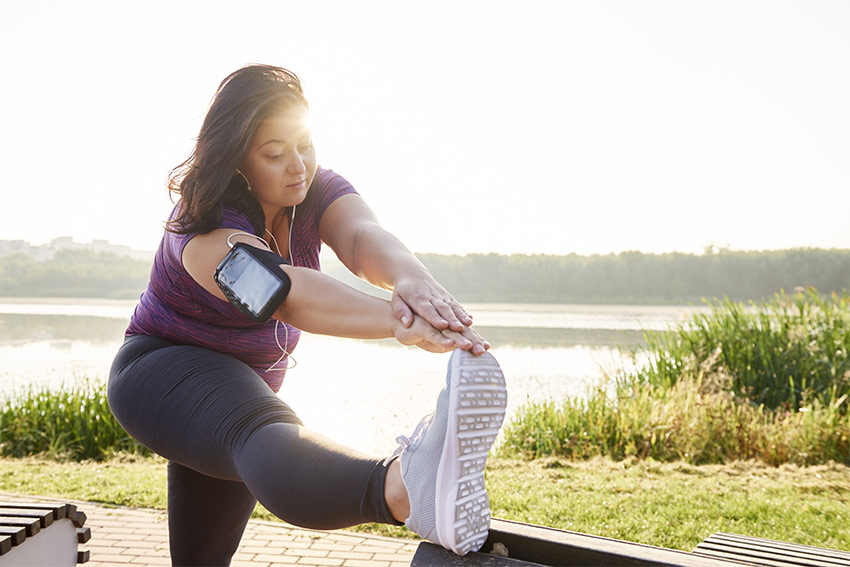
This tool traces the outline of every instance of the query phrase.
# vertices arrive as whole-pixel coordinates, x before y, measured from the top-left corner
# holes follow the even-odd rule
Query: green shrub
[[[85,380],[55,391],[44,388],[34,388],[4,403],[0,412],[0,455],[18,457],[41,454],[54,458],[75,460],[90,459],[100,460],[116,452],[127,452],[149,454],[148,450],[131,438],[118,423],[110,412],[106,397],[105,383]]]
[[[713,302],[710,314],[697,314],[668,332],[645,334],[647,343],[637,355],[646,354],[649,361],[633,374],[624,377],[626,382],[638,381],[658,386],[669,386],[682,378],[713,380],[724,390],[772,409],[798,410],[817,400],[826,405],[850,393],[850,316],[847,293],[822,297],[812,288],[789,296],[781,292],[769,301],[747,306],[727,300]],[[843,404],[841,412],[847,412],[847,406]]]
[[[507,427],[499,449],[503,454],[539,457],[552,455],[580,459],[596,456],[652,458],[666,461],[682,459],[694,464],[726,462],[741,459],[756,459],[775,465],[783,463],[812,464],[834,461],[850,465],[850,358],[850,316],[847,309],[847,295],[822,298],[813,290],[790,297],[780,294],[769,303],[747,307],[727,301],[715,303],[710,315],[699,315],[667,332],[647,334],[647,345],[633,355],[642,362],[634,372],[622,372],[610,385],[596,388],[587,397],[527,404]]]
[[[572,399],[559,403],[551,401],[527,404],[507,427],[498,451],[503,455],[531,457],[558,456],[579,460],[604,455],[618,460],[629,457],[650,458],[662,461],[684,460],[692,464],[720,463],[746,459],[755,459],[774,465],[793,463],[802,465],[821,464],[832,461],[850,465],[850,414],[841,411],[848,398],[842,397],[829,406],[816,401],[798,411],[770,410],[763,405],[754,405],[723,392],[707,393],[697,381],[681,380],[671,388],[658,388],[636,384],[631,394],[621,390],[618,397],[612,399],[604,388],[597,389],[588,399]]]

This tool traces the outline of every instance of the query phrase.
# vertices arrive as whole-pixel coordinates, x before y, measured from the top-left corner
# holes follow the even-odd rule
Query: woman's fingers
[[[467,327],[472,325],[473,321],[472,316],[468,314],[462,306],[458,303],[453,301],[451,305],[455,315],[462,324]]]
[[[446,352],[456,348],[470,351],[476,355],[482,354],[490,348],[490,344],[471,327],[463,326],[460,332],[449,329],[436,329],[423,318],[413,314],[413,320],[409,328],[399,324],[395,333],[397,340],[406,345],[415,345],[427,351],[439,353]]]
[[[431,301],[433,307],[447,323],[448,329],[456,332],[460,332],[468,325],[463,322],[457,311],[459,308],[463,315],[465,315],[465,313],[461,307],[454,301],[438,300]]]
[[[429,324],[438,329],[449,329],[459,332],[472,324],[472,319],[458,302],[441,286],[435,281],[430,278],[404,279],[397,281],[393,291],[392,302],[394,314],[406,325],[404,317],[414,314],[425,319]]]
[[[436,348],[442,349],[435,352],[445,352],[454,348],[455,344],[453,338],[445,336],[439,329],[435,329],[422,318],[414,315],[412,323],[409,327],[400,326],[394,333],[397,339],[403,344],[420,346],[424,343],[429,343]]]
[[[490,344],[473,329],[465,326],[463,331],[459,333],[451,330],[443,330],[442,333],[445,336],[450,338],[454,341],[455,347],[465,350],[470,350],[474,355],[482,354],[490,348]]]
[[[434,353],[438,353],[438,354],[447,352],[454,349],[436,345],[427,341],[424,341],[416,345],[416,346],[428,352]]]
[[[391,306],[394,316],[406,327],[410,327],[413,321],[413,313],[410,307],[401,297],[394,294],[391,300]]]

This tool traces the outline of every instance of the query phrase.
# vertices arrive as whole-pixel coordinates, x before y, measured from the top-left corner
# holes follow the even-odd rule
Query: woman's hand
[[[394,315],[405,325],[410,325],[414,314],[424,319],[433,327],[440,330],[448,329],[460,333],[472,325],[473,321],[471,317],[455,299],[428,272],[423,270],[415,275],[401,277],[395,281],[391,303]]]
[[[458,348],[471,351],[474,355],[480,355],[491,347],[477,332],[470,327],[464,327],[463,331],[458,332],[447,329],[442,330],[436,329],[419,316],[411,315],[412,322],[407,327],[397,319],[393,327],[393,333],[396,339],[402,344],[410,346],[416,346],[430,352],[443,353]]]
[[[471,329],[472,318],[444,287],[440,285],[422,263],[394,236],[380,226],[374,213],[358,194],[348,194],[340,197],[328,206],[320,222],[320,235],[352,273],[380,288],[393,290],[391,301],[392,315],[406,328],[411,327],[417,317],[448,338],[458,342],[457,347],[471,350],[475,354],[482,354],[490,345]],[[441,340],[430,334],[437,342],[429,341],[429,345],[439,345]]]

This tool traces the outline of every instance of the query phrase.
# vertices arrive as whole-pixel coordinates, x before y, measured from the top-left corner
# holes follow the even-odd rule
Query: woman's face
[[[300,106],[295,106],[271,116],[262,123],[255,133],[241,165],[240,169],[249,181],[253,194],[265,211],[267,222],[271,222],[282,208],[300,204],[305,198],[316,171],[316,157],[307,123],[307,110]]]

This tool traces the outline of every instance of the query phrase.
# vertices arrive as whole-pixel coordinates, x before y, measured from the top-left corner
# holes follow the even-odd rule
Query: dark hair
[[[246,214],[258,235],[264,232],[265,220],[262,208],[248,189],[246,180],[235,172],[242,161],[256,131],[265,119],[277,112],[298,104],[308,107],[298,76],[287,69],[265,65],[249,65],[234,72],[223,80],[211,102],[192,153],[186,160],[171,171],[168,184],[169,190],[181,196],[181,206],[174,219],[168,223],[167,230],[180,234],[210,232],[220,225],[224,207],[233,207]]]

